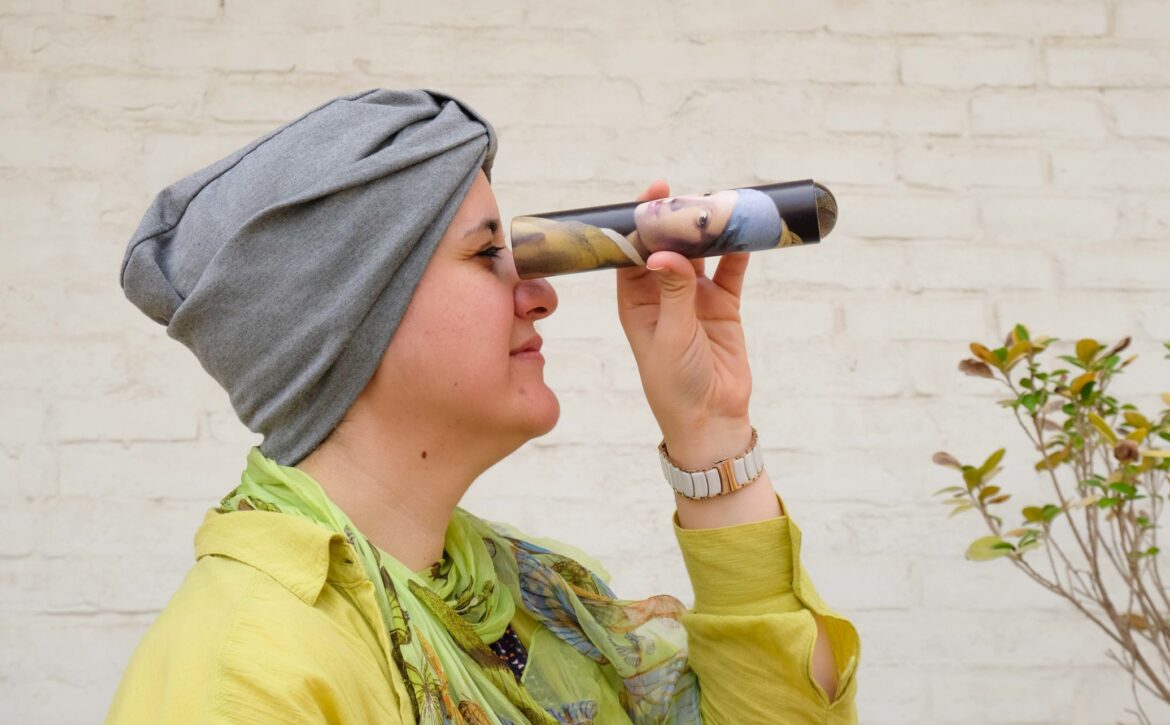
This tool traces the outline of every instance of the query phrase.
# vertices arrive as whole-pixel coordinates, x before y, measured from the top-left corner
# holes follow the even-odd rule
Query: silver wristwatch
[[[658,450],[664,476],[679,495],[689,499],[703,499],[732,493],[755,481],[763,470],[764,464],[761,451],[758,446],[757,430],[753,426],[751,440],[747,450],[737,456],[718,461],[714,467],[702,470],[691,470],[678,467],[669,456],[664,439],[659,445]]]

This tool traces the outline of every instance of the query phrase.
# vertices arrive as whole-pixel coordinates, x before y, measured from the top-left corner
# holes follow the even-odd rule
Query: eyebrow
[[[486,218],[474,227],[470,229],[465,233],[464,238],[471,236],[474,234],[486,231],[490,232],[493,236],[498,232],[500,225],[500,220],[497,218]]]

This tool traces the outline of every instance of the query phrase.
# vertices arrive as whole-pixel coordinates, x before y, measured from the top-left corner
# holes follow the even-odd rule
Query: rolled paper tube
[[[645,202],[632,202],[513,217],[510,225],[513,254],[519,275],[523,279],[645,264],[646,258],[655,251],[670,250],[691,258],[718,256],[732,252],[757,251],[819,242],[833,230],[837,219],[837,204],[832,192],[812,179],[724,190],[700,195],[678,196]]]

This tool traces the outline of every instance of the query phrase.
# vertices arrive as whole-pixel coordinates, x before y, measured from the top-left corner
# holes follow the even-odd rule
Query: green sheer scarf
[[[301,516],[342,535],[354,546],[375,589],[396,666],[405,683],[418,725],[473,724],[700,723],[698,680],[687,665],[686,634],[680,622],[685,607],[676,598],[661,594],[644,600],[618,600],[607,585],[605,570],[591,557],[565,543],[523,536],[510,526],[484,521],[456,507],[445,535],[443,559],[424,572],[415,572],[371,543],[310,476],[299,469],[278,464],[253,447],[239,486],[221,500],[220,512],[263,510]],[[519,606],[541,624],[533,635],[523,676],[520,681],[488,645],[502,635]]]

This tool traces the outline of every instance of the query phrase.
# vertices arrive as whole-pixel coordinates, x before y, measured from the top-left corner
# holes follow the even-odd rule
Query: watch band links
[[[764,467],[762,452],[758,446],[758,433],[753,426],[751,441],[746,451],[736,456],[720,460],[711,468],[696,470],[681,468],[670,458],[664,439],[658,446],[664,476],[679,495],[689,499],[703,499],[733,493],[757,480]]]

